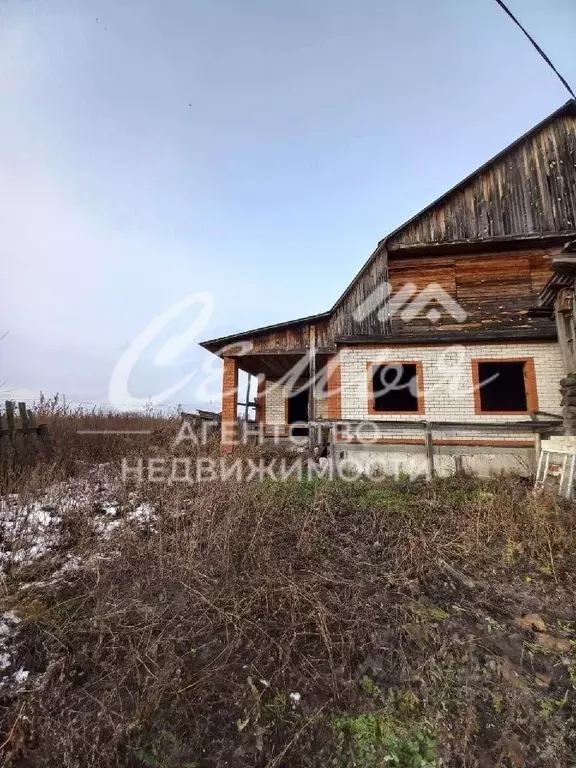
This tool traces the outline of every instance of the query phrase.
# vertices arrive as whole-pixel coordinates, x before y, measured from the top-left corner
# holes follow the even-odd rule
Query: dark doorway
[[[288,424],[291,425],[300,422],[308,422],[308,409],[309,395],[308,388],[291,395],[287,401],[287,410]],[[304,436],[308,435],[308,427],[301,426],[290,430],[292,435],[297,436]]]

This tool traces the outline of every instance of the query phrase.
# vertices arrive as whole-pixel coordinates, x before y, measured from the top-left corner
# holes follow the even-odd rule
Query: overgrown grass
[[[103,538],[93,524],[103,503],[102,478],[88,487],[79,506],[63,514],[61,546],[31,563],[7,568],[2,603],[21,618],[14,664],[32,671],[25,689],[4,692],[0,703],[1,761],[11,766],[120,766],[176,768],[337,766],[421,768],[436,766],[569,766],[576,751],[574,695],[576,680],[574,576],[576,565],[576,527],[574,509],[547,497],[534,498],[527,483],[508,477],[482,481],[460,476],[432,484],[403,481],[214,482],[121,486],[113,477],[119,449],[109,451],[108,484],[124,523]],[[155,511],[152,519],[130,521],[129,510],[145,500]],[[83,564],[54,579],[50,577],[71,554]],[[546,631],[539,633],[520,617],[537,613]],[[159,443],[151,439],[145,444],[130,444],[136,453]],[[52,468],[65,493],[62,464]],[[39,485],[32,477],[27,493],[36,494]]]
[[[15,451],[2,456],[0,464],[0,493],[7,493],[40,489],[50,482],[61,481],[78,474],[95,465],[117,461],[124,455],[143,455],[167,450],[181,423],[177,415],[166,416],[151,409],[146,412],[118,412],[101,408],[71,407],[65,399],[57,395],[51,398],[41,397],[33,409],[37,423],[48,425],[50,445],[48,449],[38,446],[38,450],[31,455],[18,444]]]

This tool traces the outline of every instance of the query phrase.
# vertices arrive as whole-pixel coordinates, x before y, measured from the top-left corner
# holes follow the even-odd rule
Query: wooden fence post
[[[5,408],[7,424],[7,427],[9,431],[9,437],[11,442],[14,442],[15,426],[15,416],[14,403],[11,401],[5,401]]]
[[[23,402],[18,402],[18,409],[23,428],[25,429],[28,427],[29,421],[28,416],[28,412],[26,408],[26,404]]]
[[[7,428],[4,428],[3,423],[3,417],[0,412],[0,458],[2,458],[9,448],[10,443],[10,439]]]
[[[5,401],[5,412],[6,420],[5,424],[1,413],[0,416],[0,456],[4,459],[10,454],[13,461],[23,461],[37,457],[38,440],[43,444],[46,454],[51,448],[48,426],[44,424],[37,426],[33,412],[27,409],[25,402],[18,402],[18,408],[19,424],[16,423],[16,410],[14,401]]]
[[[425,432],[426,459],[427,465],[426,477],[428,482],[432,481],[434,477],[434,460],[433,449],[432,426],[430,421],[426,421]]]

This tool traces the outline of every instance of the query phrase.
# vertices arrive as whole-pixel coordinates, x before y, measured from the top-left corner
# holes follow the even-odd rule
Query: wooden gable
[[[547,121],[522,138],[400,229],[387,240],[390,249],[408,245],[449,242],[502,237],[523,236],[574,231],[576,227],[576,110],[570,105],[563,112]]]
[[[421,290],[431,283],[436,283],[463,305],[470,316],[472,325],[524,323],[528,326],[539,323],[527,316],[538,292],[550,275],[549,256],[558,253],[563,244],[562,235],[571,236],[576,232],[576,102],[570,101],[408,222],[385,238],[333,308],[330,326],[335,337],[378,335],[398,332],[402,322],[396,317],[387,322],[383,314],[375,312],[359,318],[355,310],[382,284],[390,282],[394,293],[410,282]],[[410,325],[434,329],[453,324],[453,319],[444,313],[439,324],[432,324],[419,316]]]
[[[317,352],[327,354],[348,339],[387,338],[425,333],[437,338],[453,331],[509,333],[513,327],[527,338],[553,331],[550,319],[531,316],[539,293],[551,274],[550,261],[576,233],[576,103],[573,99],[383,240],[329,312],[202,343],[205,348],[217,353],[226,342],[250,340],[255,370],[265,355],[277,369],[310,346],[310,330],[313,326]],[[393,295],[411,283],[419,293],[432,283],[439,286],[466,311],[466,321],[458,322],[444,306],[435,306],[441,316],[431,320],[424,311],[406,321],[400,312],[386,313],[385,287],[391,284]],[[364,311],[372,301],[372,309]]]

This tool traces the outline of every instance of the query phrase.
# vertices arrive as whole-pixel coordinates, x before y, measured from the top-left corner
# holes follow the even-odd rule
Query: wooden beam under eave
[[[572,230],[560,233],[541,234],[533,235],[516,235],[445,241],[439,240],[432,242],[414,242],[404,243],[400,241],[392,241],[387,244],[388,253],[394,257],[401,254],[408,255],[420,255],[427,253],[480,252],[485,252],[498,249],[509,250],[524,249],[528,246],[541,247],[560,247],[576,236],[576,231]]]
[[[418,331],[400,332],[392,334],[380,334],[340,336],[334,339],[338,347],[353,345],[381,345],[385,346],[420,345],[429,345],[462,344],[515,341],[555,341],[558,333],[552,322],[531,326],[520,326],[511,324],[506,327],[491,328],[487,329],[484,322],[481,330],[461,328],[449,331],[425,329]]]

